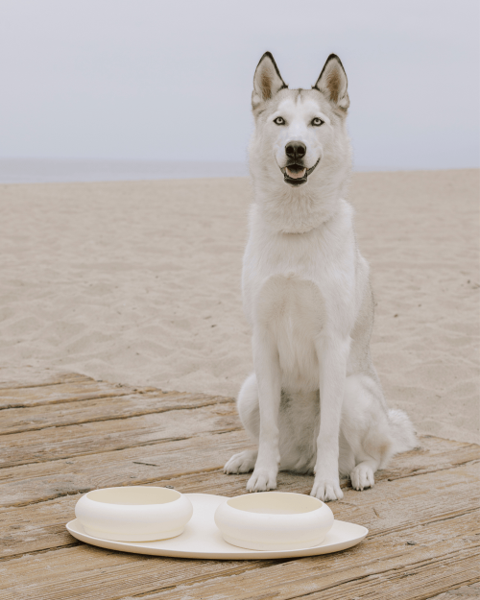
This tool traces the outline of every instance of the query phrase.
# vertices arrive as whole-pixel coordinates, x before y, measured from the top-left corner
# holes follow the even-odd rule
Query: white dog
[[[352,486],[358,490],[374,486],[374,471],[385,466],[391,455],[414,448],[416,439],[412,425],[405,412],[387,409],[377,374],[371,360],[369,344],[373,323],[373,304],[368,265],[357,248],[353,227],[353,211],[345,198],[351,167],[351,149],[345,123],[349,100],[346,74],[339,58],[333,54],[329,56],[318,80],[311,90],[289,90],[281,76],[272,55],[266,52],[255,70],[252,100],[255,128],[250,148],[250,166],[254,188],[254,199],[250,219],[250,235],[243,262],[243,294],[245,311],[253,329],[254,372],[243,384],[238,399],[238,411],[244,427],[258,446],[258,452],[248,450],[235,455],[226,464],[225,473],[245,473],[254,469],[246,487],[250,491],[275,490],[278,469],[315,474],[312,494],[323,501],[343,498],[338,475],[350,475]]]

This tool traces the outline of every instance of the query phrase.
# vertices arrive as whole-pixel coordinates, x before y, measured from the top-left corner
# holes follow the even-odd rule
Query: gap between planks
[[[175,410],[187,410],[220,404],[232,404],[236,400],[229,398],[213,398],[208,401],[200,401],[196,404],[165,407],[160,406],[154,410],[144,410],[138,409],[134,412],[119,416],[114,416],[83,419],[72,420],[64,423],[57,423],[47,424],[43,426],[33,426],[20,428],[20,426],[16,429],[12,425],[8,430],[8,419],[3,418],[2,423],[3,431],[0,431],[0,436],[16,434],[34,431],[40,431],[45,429],[67,427],[73,425],[78,425],[90,423],[128,419],[132,417],[158,414]],[[109,397],[104,396],[97,398],[83,400],[84,404],[90,400],[103,400],[107,398],[110,401],[118,401],[118,398],[122,398],[122,400],[126,400],[130,395],[120,397]],[[168,397],[172,402],[178,400]],[[14,410],[5,408],[1,410]],[[19,408],[15,406],[15,411]],[[56,406],[61,403],[57,403]]]

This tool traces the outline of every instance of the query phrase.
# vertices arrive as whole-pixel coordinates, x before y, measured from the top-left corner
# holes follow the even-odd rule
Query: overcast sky
[[[250,98],[254,68],[265,50],[273,52],[285,81],[292,87],[309,87],[315,82],[329,53],[339,54],[348,74],[351,103],[349,125],[358,169],[404,169],[477,167],[479,163],[479,0],[315,0],[32,0],[0,0],[0,159],[13,157],[244,161],[251,129]]]

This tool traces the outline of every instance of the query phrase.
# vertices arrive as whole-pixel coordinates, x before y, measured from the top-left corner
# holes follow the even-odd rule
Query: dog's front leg
[[[346,368],[350,344],[350,339],[346,340],[336,337],[324,336],[317,341],[317,349],[320,371],[320,424],[319,435],[317,439],[317,456],[315,470],[315,479],[311,494],[324,501],[344,498],[340,487],[338,465],[339,457],[339,437],[342,406],[345,389],[346,375]]]
[[[257,380],[260,422],[258,455],[253,473],[247,484],[247,491],[263,491],[276,488],[276,481],[280,459],[279,448],[279,440],[278,417],[281,394],[281,375],[277,348],[271,332],[265,329],[255,331],[253,338],[253,354],[255,371]]]

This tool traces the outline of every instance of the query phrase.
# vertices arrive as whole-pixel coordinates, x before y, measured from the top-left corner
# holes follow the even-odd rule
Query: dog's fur
[[[246,487],[250,491],[275,490],[278,469],[315,474],[312,494],[323,501],[343,498],[338,475],[350,475],[352,486],[359,490],[373,486],[375,470],[384,466],[393,454],[411,449],[416,445],[416,437],[407,415],[401,411],[387,409],[378,377],[371,359],[369,345],[373,322],[374,307],[369,279],[369,267],[357,248],[353,228],[353,212],[345,197],[351,169],[351,149],[345,123],[348,106],[347,78],[340,59],[333,54],[329,57],[316,84],[309,90],[290,90],[283,80],[271,54],[266,52],[255,70],[252,100],[255,128],[250,148],[250,166],[254,188],[254,199],[250,219],[250,235],[243,262],[243,294],[245,311],[253,329],[254,372],[244,383],[238,396],[238,411],[244,427],[258,446],[258,452],[248,450],[235,455],[226,464],[225,473],[253,472]]]

